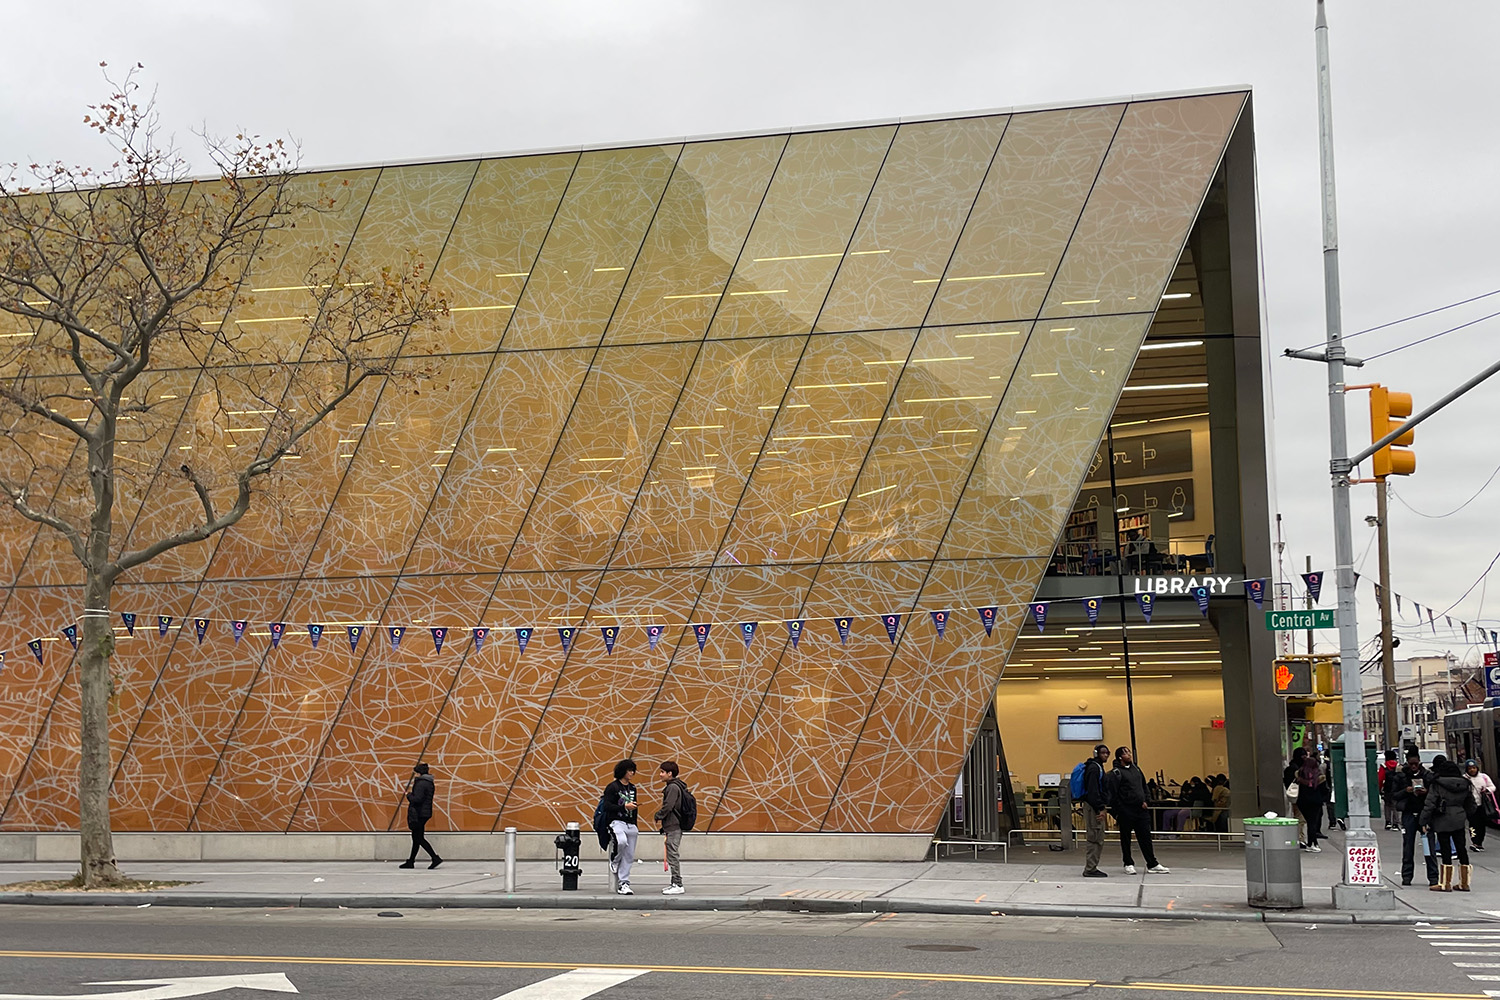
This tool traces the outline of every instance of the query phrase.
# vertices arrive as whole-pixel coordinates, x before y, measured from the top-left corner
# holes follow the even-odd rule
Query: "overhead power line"
[[[1388,322],[1353,333],[1343,335],[1345,340],[1386,329],[1412,320],[1422,318],[1478,301],[1500,294],[1500,289],[1494,290]],[[1302,350],[1310,350],[1327,345],[1325,341],[1310,345]]]

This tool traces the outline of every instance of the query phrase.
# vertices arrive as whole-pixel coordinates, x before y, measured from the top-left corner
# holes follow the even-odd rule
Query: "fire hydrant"
[[[581,843],[580,826],[577,822],[568,822],[565,828],[565,832],[555,838],[554,843],[560,854],[558,861],[558,870],[562,878],[562,890],[567,891],[576,891],[582,871],[580,860]]]

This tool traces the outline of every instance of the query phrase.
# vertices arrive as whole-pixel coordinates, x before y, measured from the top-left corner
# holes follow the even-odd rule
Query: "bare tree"
[[[341,194],[298,179],[295,147],[243,133],[224,140],[199,134],[216,176],[191,180],[187,163],[162,129],[154,95],[142,95],[136,66],[118,83],[106,75],[112,94],[83,119],[114,148],[117,159],[104,170],[43,163],[0,169],[0,505],[60,535],[82,568],[78,662],[81,693],[81,754],[78,782],[82,885],[93,888],[122,880],[113,851],[109,808],[112,592],[122,575],[175,548],[203,541],[239,522],[255,498],[274,498],[282,460],[295,455],[325,420],[369,379],[416,377],[396,370],[400,346],[447,312],[416,256],[363,269],[339,244],[297,250],[296,223],[335,209]],[[308,252],[301,283],[275,289],[279,308],[292,300],[294,337],[235,319],[253,312],[255,279],[275,256],[284,274],[286,253]],[[254,413],[258,442],[231,434],[235,414]]]

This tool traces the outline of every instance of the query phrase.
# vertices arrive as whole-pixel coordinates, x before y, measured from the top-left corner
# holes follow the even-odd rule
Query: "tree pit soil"
[[[84,887],[80,875],[67,879],[35,880],[0,884],[0,893],[77,892],[124,893],[147,892],[193,884],[193,882],[176,880],[147,880],[125,878],[113,883],[88,889]]]

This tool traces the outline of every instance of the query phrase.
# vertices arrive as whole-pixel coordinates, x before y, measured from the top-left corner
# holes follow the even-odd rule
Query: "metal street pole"
[[[1391,611],[1390,572],[1388,526],[1388,485],[1384,477],[1376,481],[1377,515],[1377,535],[1380,593],[1379,607],[1381,618],[1381,665],[1385,742],[1385,748],[1400,748],[1402,744],[1400,736],[1394,670],[1394,649]]]
[[[1323,0],[1317,0],[1315,35],[1317,53],[1324,260],[1326,347],[1330,425],[1330,443],[1338,625],[1343,695],[1347,822],[1343,879],[1333,890],[1335,906],[1346,909],[1393,909],[1395,904],[1394,891],[1380,883],[1377,838],[1370,825],[1353,563],[1353,546],[1350,519],[1350,463],[1346,427],[1344,370],[1346,353],[1341,328],[1341,320],[1328,32]]]

